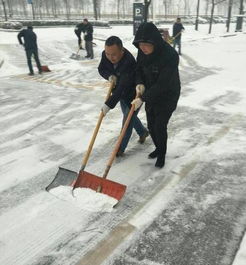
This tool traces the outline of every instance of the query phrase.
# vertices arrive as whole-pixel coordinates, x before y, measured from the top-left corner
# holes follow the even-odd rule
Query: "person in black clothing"
[[[74,30],[75,33],[78,38],[78,45],[80,49],[83,49],[81,35],[82,32],[84,32],[85,26],[85,25],[82,21],[82,23],[77,24]]]
[[[134,104],[136,109],[141,106],[142,103],[145,102],[145,106],[148,128],[152,139],[155,146],[155,150],[149,154],[149,158],[157,158],[155,166],[161,168],[165,165],[165,159],[167,148],[167,141],[168,137],[167,130],[167,126],[170,118],[177,105],[180,94],[180,82],[178,66],[179,62],[179,57],[176,50],[163,40],[161,35],[157,28],[154,24],[147,22],[140,25],[136,33],[133,43],[138,49],[136,77],[136,91],[142,95],[131,103]]]
[[[85,19],[83,20],[84,28],[84,32],[85,48],[87,53],[88,54],[84,57],[93,59],[94,58],[93,47],[93,27],[91,23],[89,23],[87,19]]]
[[[119,101],[123,115],[122,125],[123,126],[131,107],[131,102],[135,97],[136,93],[135,88],[135,77],[136,63],[135,59],[131,53],[127,49],[123,47],[122,41],[116,36],[111,36],[106,40],[105,45],[105,49],[102,53],[102,57],[99,65],[98,70],[101,76],[107,80],[114,83],[115,86],[112,92],[112,94],[102,107],[102,110],[105,116],[109,110],[114,108]],[[130,122],[127,130],[117,154],[117,156],[123,156],[124,152],[126,148],[132,133],[132,129],[134,128],[138,134],[140,143],[144,143],[145,139],[149,134],[146,128],[142,124],[137,115],[139,110],[134,112],[134,113]]]
[[[42,72],[42,70],[38,54],[37,37],[35,33],[33,32],[33,28],[32,26],[28,26],[27,29],[24,29],[19,32],[17,38],[18,36],[18,39],[19,43],[25,47],[26,54],[28,66],[29,68],[29,75],[34,75],[34,73],[31,60],[32,55],[33,55],[36,62],[36,64],[40,75]],[[23,44],[22,38],[24,38],[24,42]]]
[[[174,38],[173,43],[174,50],[175,49],[177,44],[178,47],[178,51],[180,56],[181,54],[181,36],[184,29],[183,24],[182,26],[181,20],[182,19],[178,18],[177,19],[173,26],[173,35],[172,37]]]

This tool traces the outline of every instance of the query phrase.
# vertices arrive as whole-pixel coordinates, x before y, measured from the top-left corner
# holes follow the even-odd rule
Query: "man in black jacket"
[[[177,19],[173,26],[173,46],[175,50],[177,44],[178,48],[179,55],[181,55],[181,36],[184,29],[183,24],[182,26],[181,20],[182,19],[178,18]]]
[[[168,44],[163,40],[160,33],[154,24],[150,23],[142,23],[139,27],[133,43],[138,49],[137,62],[136,91],[141,94],[140,98],[136,99],[131,103],[135,105],[136,110],[144,101],[147,118],[148,128],[154,144],[155,146],[155,150],[149,154],[149,158],[157,158],[155,166],[161,168],[165,165],[165,159],[167,147],[167,140],[168,136],[167,131],[167,125],[172,114],[176,108],[180,93],[180,83],[178,66],[179,62],[179,57],[176,51]]]
[[[122,124],[124,124],[131,107],[131,102],[135,97],[136,92],[135,89],[135,77],[136,63],[135,59],[129,51],[123,47],[122,41],[116,36],[111,36],[106,40],[105,45],[105,50],[103,51],[101,61],[99,65],[98,70],[101,76],[107,80],[114,83],[115,86],[112,92],[112,94],[102,107],[102,110],[105,116],[109,110],[114,108],[119,101],[123,115],[123,120]],[[129,125],[120,147],[117,156],[122,156],[126,148],[132,133],[132,129],[135,129],[139,136],[139,142],[144,144],[145,138],[149,135],[147,129],[142,125],[141,121],[137,118],[138,111],[135,111]]]
[[[82,22],[78,24],[77,24],[74,30],[75,33],[78,38],[78,45],[80,49],[83,49],[81,35],[82,32],[84,32],[85,26],[86,25]]]
[[[91,23],[87,21],[89,20],[88,19],[84,19],[83,21],[84,27],[84,32],[85,48],[87,53],[88,54],[84,57],[92,59],[94,58],[93,47],[93,27]]]
[[[33,28],[32,26],[28,26],[27,29],[24,29],[19,32],[17,38],[18,36],[18,40],[21,45],[24,45],[26,53],[27,61],[29,69],[29,75],[34,75],[34,73],[31,60],[32,55],[33,55],[36,62],[36,64],[40,75],[42,72],[42,70],[38,54],[37,37],[35,33],[33,32]],[[24,38],[24,42],[23,44],[22,38]]]

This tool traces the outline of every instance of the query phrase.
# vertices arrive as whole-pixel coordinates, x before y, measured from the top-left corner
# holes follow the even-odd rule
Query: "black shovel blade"
[[[72,54],[70,57],[70,59],[78,60],[82,58],[81,57],[79,54]]]
[[[75,182],[77,178],[78,175],[77,172],[71,171],[71,170],[60,167],[55,177],[51,183],[46,187],[46,191],[48,191],[53,188],[57,187],[61,185],[68,186],[72,186]]]

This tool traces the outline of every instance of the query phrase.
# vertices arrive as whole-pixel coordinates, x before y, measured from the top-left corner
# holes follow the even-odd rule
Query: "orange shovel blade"
[[[97,176],[92,174],[85,171],[81,171],[74,185],[74,188],[82,187],[85,188],[89,188],[96,191],[100,190],[100,192],[116,199],[119,201],[123,196],[126,190],[126,186],[116,182],[106,179]]]

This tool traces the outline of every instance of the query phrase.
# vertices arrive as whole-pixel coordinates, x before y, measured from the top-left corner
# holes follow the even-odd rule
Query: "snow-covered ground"
[[[170,121],[168,153],[165,168],[158,170],[154,168],[154,162],[147,159],[147,154],[154,149],[150,137],[143,146],[137,143],[137,136],[134,132],[124,158],[116,159],[108,178],[128,186],[126,194],[112,212],[93,211],[94,209],[82,209],[45,191],[45,187],[53,180],[59,166],[78,171],[96,122],[109,85],[98,75],[97,68],[106,38],[111,35],[119,35],[127,48],[136,56],[136,50],[132,44],[132,26],[116,26],[109,29],[95,28],[95,59],[76,61],[69,58],[76,51],[77,41],[72,28],[36,28],[41,62],[49,66],[53,72],[28,77],[24,49],[17,43],[16,32],[0,31],[0,74],[1,78],[0,101],[0,173],[1,177],[0,200],[0,265],[75,264],[109,264],[182,264],[197,265],[232,264],[246,227],[246,185],[245,162],[246,138],[245,134],[246,122],[245,114],[246,92],[245,87],[246,33],[226,33],[225,25],[213,25],[213,34],[207,34],[208,25],[201,25],[198,32],[188,25],[183,36],[183,54],[179,61],[182,84],[182,93],[177,110]],[[99,176],[103,173],[121,126],[121,113],[117,105],[104,119],[86,170]],[[233,265],[246,264],[244,239]],[[155,256],[148,256],[148,249],[159,254],[161,261]],[[145,114],[143,108],[139,116],[146,125]],[[165,240],[171,245],[173,250],[164,244]],[[108,244],[108,249],[103,249],[103,243]],[[118,234],[115,240],[114,231]]]

